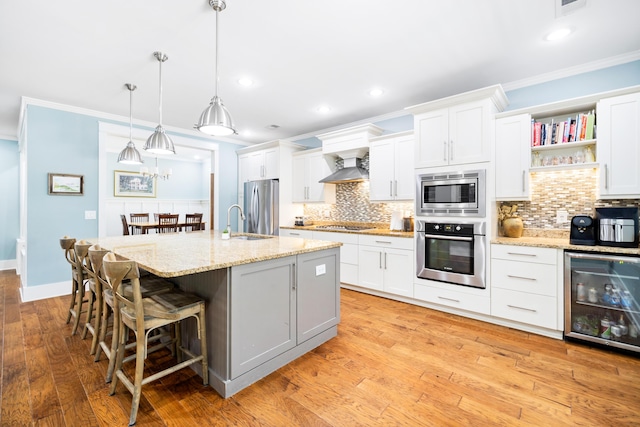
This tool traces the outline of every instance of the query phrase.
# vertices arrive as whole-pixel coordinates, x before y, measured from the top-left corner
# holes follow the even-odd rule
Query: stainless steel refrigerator
[[[246,218],[244,222],[244,231],[250,233],[255,233],[269,235],[278,235],[279,231],[279,182],[276,180],[261,180],[248,182],[244,183],[244,212]]]

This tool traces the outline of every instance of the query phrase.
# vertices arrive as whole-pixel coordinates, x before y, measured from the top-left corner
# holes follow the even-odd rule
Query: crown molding
[[[572,67],[566,68],[508,83],[502,85],[505,91],[509,91],[547,82],[559,79],[573,76],[614,66],[640,60],[640,50],[635,51],[615,56]]]

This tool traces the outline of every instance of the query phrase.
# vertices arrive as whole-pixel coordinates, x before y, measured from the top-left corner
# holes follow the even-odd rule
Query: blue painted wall
[[[618,65],[573,76],[533,85],[505,92],[510,103],[505,110],[513,110],[538,105],[614,90],[631,86],[640,85],[640,60]]]
[[[28,163],[27,188],[27,278],[29,287],[68,280],[69,271],[59,246],[59,238],[66,235],[78,238],[90,238],[98,235],[98,224],[96,220],[84,220],[84,210],[98,210],[98,123],[100,118],[31,105],[28,109],[27,133],[28,137],[27,149]],[[237,182],[237,161],[235,151],[242,146],[219,142],[220,170],[216,174],[228,178],[220,184],[220,202],[222,207],[231,201],[237,202],[237,185],[231,183]],[[84,196],[55,196],[47,194],[47,176],[49,172],[84,175]],[[173,167],[175,176],[169,182],[174,182],[169,186],[160,186],[158,197],[175,198],[187,198],[192,196],[177,189],[182,179],[178,175],[182,168],[194,166],[175,161],[169,167]],[[200,188],[193,195],[197,198],[208,198]],[[189,134],[182,137],[193,138]],[[201,174],[196,181],[201,182]],[[108,158],[108,162],[115,160]]]
[[[19,153],[17,141],[0,139],[0,247],[0,261],[9,260],[14,260],[16,257],[16,240],[19,236]]]

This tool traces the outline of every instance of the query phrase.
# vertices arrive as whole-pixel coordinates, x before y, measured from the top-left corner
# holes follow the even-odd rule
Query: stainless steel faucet
[[[246,218],[244,214],[241,206],[237,204],[233,204],[228,208],[227,217],[227,225],[226,229],[229,235],[229,239],[231,236],[231,232],[230,215],[231,209],[235,207],[239,210],[241,217],[242,220],[245,220]]]

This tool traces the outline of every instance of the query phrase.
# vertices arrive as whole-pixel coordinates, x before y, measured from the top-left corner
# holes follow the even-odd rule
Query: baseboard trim
[[[21,298],[22,302],[27,302],[61,296],[70,294],[71,286],[71,281],[66,281],[62,282],[33,286],[21,287],[20,290]]]
[[[9,270],[16,269],[17,263],[15,259],[11,259],[13,260],[0,260],[0,270]]]

